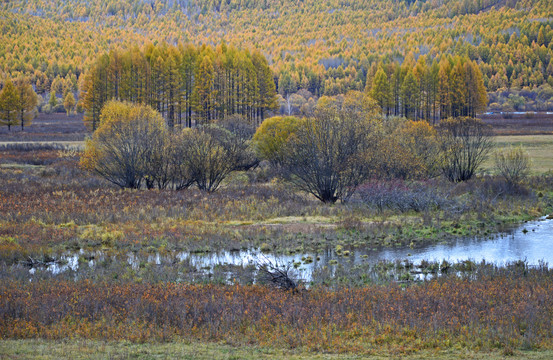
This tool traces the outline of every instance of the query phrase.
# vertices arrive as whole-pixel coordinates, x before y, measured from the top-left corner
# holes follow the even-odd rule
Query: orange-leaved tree
[[[17,90],[12,82],[8,80],[5,84],[4,87],[0,93],[0,122],[3,124],[8,126],[8,130],[11,130],[11,126],[17,124],[18,116],[18,112],[19,96]]]
[[[25,126],[30,124],[32,120],[36,115],[36,107],[38,103],[38,97],[30,84],[27,79],[22,79],[17,81],[16,82],[15,87],[18,94],[18,101],[17,105],[18,119],[19,124],[23,132]]]
[[[122,187],[133,188],[139,188],[144,184],[149,185],[158,160],[163,156],[158,153],[165,148],[166,132],[165,122],[160,114],[147,105],[110,101],[104,107],[100,116],[100,125],[94,133],[92,138],[86,142],[84,154],[81,159],[81,165],[85,168],[100,175],[109,181]]]

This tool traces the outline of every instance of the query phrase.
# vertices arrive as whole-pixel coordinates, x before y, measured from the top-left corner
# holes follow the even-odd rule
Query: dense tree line
[[[159,46],[149,45],[142,49],[135,47],[127,51],[114,50],[99,57],[86,74],[82,88],[81,100],[86,113],[86,118],[93,130],[97,128],[102,107],[109,99],[147,104],[163,115],[169,127],[205,124],[237,114],[255,124],[261,123],[269,111],[276,107],[275,86],[271,70],[265,57],[260,52],[234,48],[223,43],[216,47],[186,45],[172,46],[164,44]]]
[[[412,58],[400,65],[396,62],[388,64],[379,64],[375,74],[368,73],[367,90],[378,103],[386,115],[403,116],[412,119],[436,120],[451,117],[469,116],[473,117],[487,107],[487,96],[481,73],[477,64],[467,58],[453,57],[443,57],[439,63],[436,59],[431,63],[427,63],[425,57],[420,57],[416,63]]]

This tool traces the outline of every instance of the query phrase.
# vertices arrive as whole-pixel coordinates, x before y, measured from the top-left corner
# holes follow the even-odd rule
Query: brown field
[[[377,355],[382,352],[406,355],[428,350],[455,349],[485,351],[501,351],[506,355],[525,350],[552,350],[553,271],[545,267],[529,268],[519,263],[503,268],[483,265],[470,278],[450,274],[416,285],[404,287],[395,283],[360,287],[331,289],[320,287],[292,292],[256,285],[222,285],[167,282],[147,283],[120,279],[107,282],[90,280],[37,280],[33,281],[1,279],[0,284],[0,339],[28,339],[39,338],[51,340],[76,339],[161,343],[165,342],[196,341],[228,344],[235,347],[252,346],[302,352]]]
[[[10,132],[6,126],[0,126],[0,143],[13,142],[80,142],[84,140],[86,135],[89,133],[83,123],[83,118],[82,114],[68,116],[63,113],[44,114],[40,113],[33,121],[31,125],[27,127],[22,132],[20,127],[16,126],[12,127]]]
[[[553,134],[553,114],[541,113],[526,113],[524,114],[489,114],[477,116],[482,120],[492,126],[494,131],[495,135],[549,135]]]
[[[12,127],[10,132],[6,126],[0,126],[0,143],[19,142],[36,142],[40,143],[49,142],[82,142],[90,133],[83,124],[83,114],[67,116],[65,113],[41,114],[33,120],[32,124],[23,131],[17,126]],[[553,135],[553,114],[541,113],[536,114],[522,114],[504,115],[498,114],[484,115],[478,116],[484,121],[492,126],[496,135]]]

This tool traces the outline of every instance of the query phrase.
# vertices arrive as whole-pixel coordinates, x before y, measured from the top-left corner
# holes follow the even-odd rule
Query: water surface
[[[394,261],[407,259],[416,265],[423,260],[440,262],[444,260],[452,263],[468,260],[479,262],[483,260],[500,266],[512,261],[523,260],[530,265],[538,265],[541,261],[553,265],[553,220],[543,218],[520,225],[509,232],[487,237],[461,238],[441,243],[415,248],[406,247],[394,248],[344,248],[340,250],[332,247],[318,253],[308,253],[289,255],[279,255],[261,252],[256,249],[236,251],[226,251],[202,254],[183,252],[164,254],[153,254],[144,259],[133,253],[126,254],[126,261],[135,270],[144,262],[156,264],[184,261],[201,273],[209,273],[216,267],[230,265],[242,267],[255,266],[269,262],[294,268],[304,281],[310,281],[313,271],[318,267],[332,267],[339,264],[350,267],[362,263],[376,263],[380,261]],[[108,255],[100,251],[89,253],[81,251],[64,255],[61,263],[52,263],[46,267],[47,271],[58,273],[70,270],[78,271],[79,266],[94,267]],[[92,259],[86,261],[78,261],[85,255]],[[33,267],[31,273],[36,272]]]

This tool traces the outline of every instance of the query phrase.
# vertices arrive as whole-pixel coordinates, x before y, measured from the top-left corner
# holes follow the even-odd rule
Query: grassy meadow
[[[532,162],[532,173],[542,173],[553,170],[553,135],[511,135],[509,136],[495,136],[495,142],[497,147],[500,148],[512,146],[521,146],[527,151]],[[491,158],[486,165],[488,166],[492,166]]]

